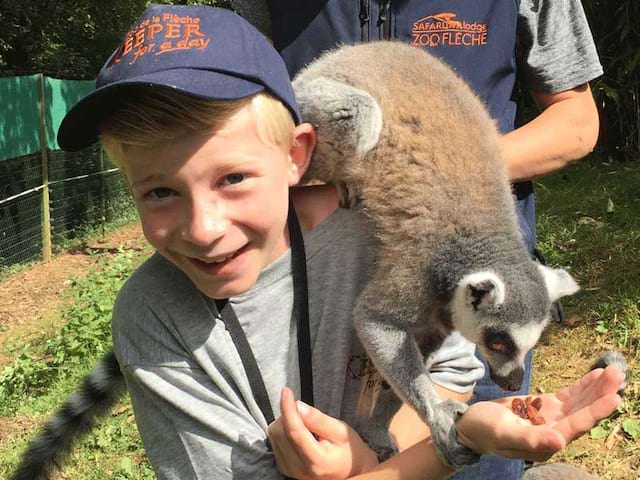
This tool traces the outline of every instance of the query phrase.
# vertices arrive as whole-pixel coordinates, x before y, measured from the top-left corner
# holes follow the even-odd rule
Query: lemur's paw
[[[338,182],[336,185],[336,189],[338,193],[339,199],[339,205],[341,208],[350,209],[355,207],[358,203],[358,192],[354,185],[342,182]]]
[[[605,368],[610,365],[614,365],[620,369],[625,375],[625,380],[618,391],[619,396],[623,396],[626,385],[627,374],[628,370],[628,366],[624,357],[622,353],[615,351],[606,351],[601,353],[590,369],[591,370],[598,368]]]
[[[373,418],[364,425],[359,427],[358,432],[363,440],[368,444],[369,448],[375,452],[379,462],[385,461],[399,452],[393,441],[388,428],[387,422]]]
[[[369,448],[374,451],[377,457],[379,464],[387,460],[396,455],[399,451],[395,446],[386,444],[382,445],[373,443],[368,443]]]
[[[433,439],[440,457],[445,463],[457,469],[465,465],[473,464],[479,460],[480,455],[458,442],[457,438],[456,421],[468,408],[467,404],[451,400],[447,400],[436,405],[434,412],[434,418],[430,425]]]

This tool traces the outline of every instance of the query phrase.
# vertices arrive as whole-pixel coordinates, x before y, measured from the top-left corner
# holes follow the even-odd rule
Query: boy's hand
[[[511,404],[514,397],[508,397],[492,402],[479,402],[471,406],[457,423],[459,441],[478,453],[498,455],[511,458],[523,458],[535,461],[545,461],[570,442],[595,426],[598,421],[610,415],[622,400],[616,393],[624,380],[624,374],[614,366],[604,369],[597,369],[590,372],[573,385],[559,392],[541,395],[542,405],[539,414],[545,419],[545,423],[537,426],[513,413],[511,409]]]
[[[284,387],[281,394],[281,416],[269,426],[268,433],[280,472],[287,476],[302,480],[320,479],[325,480],[342,480],[366,471],[378,463],[375,453],[366,445],[356,432],[345,423],[327,415],[312,407],[295,401],[292,391]]]

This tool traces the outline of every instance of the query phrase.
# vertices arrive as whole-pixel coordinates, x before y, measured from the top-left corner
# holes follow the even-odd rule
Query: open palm
[[[539,413],[546,421],[541,425],[534,425],[528,420],[520,417],[512,412],[511,405],[514,397],[509,397],[490,402],[479,402],[471,406],[457,423],[459,439],[462,443],[479,453],[493,454],[513,458],[524,458],[536,461],[545,461],[568,443],[593,427],[600,420],[610,415],[621,401],[617,392],[624,380],[624,374],[614,367],[592,370],[573,385],[558,392],[541,395],[542,405]]]

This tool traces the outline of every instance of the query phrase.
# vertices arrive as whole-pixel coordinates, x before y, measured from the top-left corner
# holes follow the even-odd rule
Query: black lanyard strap
[[[314,404],[309,318],[306,258],[303,237],[291,198],[289,202],[288,226],[290,238],[294,292],[293,312],[297,320],[297,334],[298,354],[301,388],[301,400],[310,405]],[[253,397],[261,410],[268,424],[272,423],[275,419],[273,411],[259,367],[240,323],[230,303],[226,300],[216,301],[222,320],[237,350],[248,378]],[[210,302],[206,302],[207,306],[211,309]]]
[[[294,301],[293,310],[297,320],[297,333],[301,396],[302,401],[310,405],[314,406],[312,357],[311,346],[307,279],[306,256],[303,237],[293,204],[290,197],[289,202],[288,224],[291,246],[293,282],[294,286]]]
[[[248,378],[253,397],[261,410],[268,424],[272,423],[275,419],[273,411],[261,373],[246,336],[235,313],[228,300],[224,300],[224,307],[219,311],[226,328],[229,333],[239,355]]]

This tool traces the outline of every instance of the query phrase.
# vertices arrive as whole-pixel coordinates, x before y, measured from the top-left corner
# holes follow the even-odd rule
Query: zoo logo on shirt
[[[444,12],[426,16],[414,22],[412,28],[412,45],[418,47],[458,46],[463,47],[479,47],[487,44],[488,32],[488,27],[486,23],[476,22],[469,22],[458,19],[456,13],[448,12]]]

